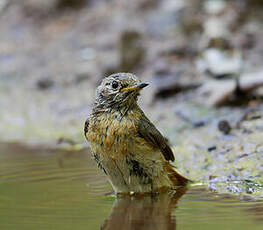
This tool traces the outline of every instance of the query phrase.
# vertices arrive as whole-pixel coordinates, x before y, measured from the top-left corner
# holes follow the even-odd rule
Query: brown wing
[[[89,117],[85,122],[84,129],[84,133],[86,138],[87,131],[88,133],[89,123]]]
[[[142,137],[151,145],[155,148],[161,149],[160,150],[167,161],[170,161],[168,160],[174,161],[174,156],[172,151],[164,137],[162,135],[148,119],[148,118],[143,114],[139,122],[139,129],[138,131],[141,137]]]

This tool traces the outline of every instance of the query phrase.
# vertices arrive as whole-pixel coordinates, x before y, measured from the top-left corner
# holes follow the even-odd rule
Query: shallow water
[[[106,181],[104,176],[97,168],[95,164],[90,158],[88,151],[68,152],[70,151],[30,149],[17,145],[0,144],[0,229],[6,230],[29,229],[104,229],[156,229],[160,230],[167,229],[239,229],[262,229],[263,219],[263,201],[256,201],[248,198],[244,199],[228,195],[221,195],[207,191],[205,188],[196,187],[190,188],[186,191],[179,191],[177,195],[173,196],[165,194],[157,197],[124,197],[116,199],[111,193],[112,189]]]

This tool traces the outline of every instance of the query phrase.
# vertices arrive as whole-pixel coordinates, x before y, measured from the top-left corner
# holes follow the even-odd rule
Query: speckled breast
[[[92,116],[90,119],[89,130],[87,134],[87,138],[91,145],[92,151],[100,155],[107,155],[114,158],[121,154],[126,154],[134,151],[135,143],[139,141],[137,130],[138,130],[136,122],[139,118],[137,114],[131,111],[124,115],[117,111],[112,113],[103,113],[98,116]],[[140,142],[136,144],[141,144]]]

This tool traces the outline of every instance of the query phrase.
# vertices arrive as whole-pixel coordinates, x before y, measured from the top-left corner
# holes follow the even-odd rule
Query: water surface
[[[31,229],[65,229],[86,229],[137,229],[156,229],[160,230],[167,229],[225,229],[237,230],[248,229],[262,229],[263,221],[263,201],[244,198],[210,192],[202,187],[196,187],[190,188],[186,191],[181,190],[174,196],[166,194],[154,197],[122,197],[117,199],[111,194],[112,190],[110,186],[106,181],[104,176],[97,168],[90,156],[88,150],[74,152],[58,150],[35,149],[13,144],[0,144],[0,229],[6,230]]]

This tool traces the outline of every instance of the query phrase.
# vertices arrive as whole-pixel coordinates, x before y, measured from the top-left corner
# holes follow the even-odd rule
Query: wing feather
[[[167,161],[172,160],[170,161],[174,161],[174,157],[173,153],[166,140],[162,135],[156,128],[149,120],[145,115],[144,115],[144,113],[139,122],[139,127],[138,125],[139,130],[138,131],[141,137],[142,137],[151,145],[155,148],[161,149],[160,150]]]
[[[89,123],[89,117],[85,122],[84,129],[84,133],[86,138],[87,131],[88,133]]]

